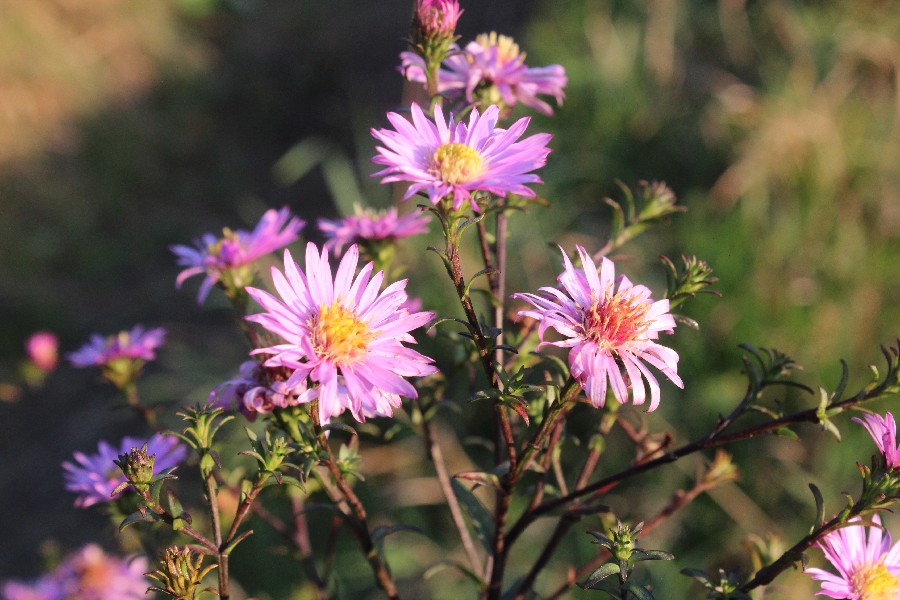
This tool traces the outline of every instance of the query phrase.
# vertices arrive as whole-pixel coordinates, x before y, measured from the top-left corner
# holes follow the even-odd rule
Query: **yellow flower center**
[[[595,301],[587,312],[584,325],[586,335],[602,348],[615,350],[625,343],[639,339],[647,330],[650,324],[646,317],[650,304],[626,293],[616,294],[601,301]]]
[[[851,579],[852,588],[859,596],[859,600],[896,600],[900,591],[900,576],[892,574],[882,561],[869,566],[864,567],[855,573]]]
[[[483,171],[483,159],[477,150],[465,144],[459,143],[448,143],[440,146],[435,150],[432,160],[432,171],[435,175],[440,177],[443,182],[454,185],[471,181],[481,175]]]
[[[321,306],[318,315],[314,317],[311,329],[313,346],[316,352],[320,357],[324,357],[339,365],[352,363],[360,359],[365,353],[374,336],[368,324],[360,319],[354,312],[342,306],[338,300],[332,304]]]
[[[524,59],[524,54],[520,53],[519,46],[514,42],[513,38],[493,32],[485,34],[481,34],[476,37],[476,43],[485,48],[493,46],[497,46],[497,56],[501,63],[505,64],[517,58],[521,55]]]

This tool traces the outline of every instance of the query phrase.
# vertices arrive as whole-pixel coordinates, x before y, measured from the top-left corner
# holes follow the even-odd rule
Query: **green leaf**
[[[635,596],[639,600],[654,600],[654,597],[652,593],[644,587],[630,581],[627,585],[628,592]]]
[[[619,574],[621,572],[619,564],[612,562],[602,565],[593,572],[584,583],[579,585],[584,589],[596,589],[597,584],[606,578],[613,575]]]
[[[344,423],[340,422],[333,422],[323,426],[322,429],[325,431],[335,431],[333,430],[342,431],[348,433],[353,437],[357,436],[357,431],[352,427]]]
[[[813,527],[810,529],[810,533],[818,529],[823,525],[825,513],[824,512],[824,502],[822,493],[816,485],[812,483],[808,483],[809,487],[814,497],[816,508],[816,518]]]
[[[501,485],[499,476],[495,473],[479,472],[472,471],[470,472],[457,473],[453,477],[457,479],[461,479],[474,482],[477,485],[482,485],[490,487],[498,491],[504,491]]]
[[[154,512],[146,510],[138,510],[125,518],[119,525],[119,532],[123,531],[127,527],[136,523],[143,522],[147,522],[151,523],[159,520],[159,516]]]
[[[674,560],[674,555],[670,553],[660,550],[636,550],[632,553],[631,562],[637,562],[653,560]]]
[[[696,579],[708,587],[712,585],[713,577],[705,572],[699,569],[691,568],[684,568],[679,572],[682,574]]]
[[[788,438],[794,440],[798,440],[799,437],[794,431],[787,427],[780,427],[772,431],[774,434],[780,436]]]
[[[398,524],[391,526],[381,526],[374,529],[371,534],[372,541],[377,544],[382,542],[386,537],[395,533],[403,531],[409,531],[422,534],[421,529],[413,525],[405,524]]]
[[[451,486],[471,525],[474,533],[485,547],[489,554],[493,554],[493,539],[495,527],[495,522],[493,517],[474,494],[456,479],[451,479]]]
[[[468,567],[458,561],[446,560],[441,560],[427,568],[423,575],[423,579],[429,579],[441,571],[447,569],[454,569],[459,571],[471,579],[479,585],[483,583],[480,577]]]

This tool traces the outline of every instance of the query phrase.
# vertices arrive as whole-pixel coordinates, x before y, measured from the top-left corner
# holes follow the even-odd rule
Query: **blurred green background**
[[[515,36],[532,67],[559,62],[570,75],[566,101],[554,118],[535,117],[529,130],[553,132],[553,149],[540,192],[552,205],[514,217],[509,290],[532,290],[552,282],[561,261],[552,243],[601,248],[610,229],[606,196],[621,199],[617,179],[635,188],[639,180],[665,180],[688,210],[618,253],[618,270],[661,291],[665,282],[657,255],[695,254],[715,268],[723,298],[702,297],[684,306],[701,331],[680,328],[672,344],[680,353],[684,393],[669,388],[659,411],[647,418],[653,429],[671,429],[680,442],[701,434],[743,394],[739,342],[778,348],[805,366],[801,381],[834,387],[843,357],[851,365],[851,390],[867,383],[867,364],[882,364],[878,347],[900,336],[900,13],[895,2],[692,0],[463,2],[462,43],[489,29]],[[373,144],[368,132],[410,95],[395,68],[411,15],[412,1],[188,0],[160,2],[32,0],[0,3],[0,380],[13,381],[25,337],[36,329],[52,329],[72,351],[92,332],[111,333],[138,322],[170,329],[169,343],[145,381],[145,397],[175,405],[197,401],[233,371],[245,352],[224,301],[214,293],[203,310],[194,303],[195,284],[174,290],[176,267],[167,247],[224,227],[251,227],[266,207],[287,205],[308,222],[306,237],[318,242],[314,218],[346,212],[355,199],[385,207],[392,192],[369,179]],[[90,374],[63,367],[42,388],[0,405],[0,535],[15,552],[0,552],[0,578],[36,576],[49,539],[65,549],[95,538],[112,547],[115,541],[102,514],[72,508],[57,466],[75,450],[92,451],[98,439],[142,433],[139,425]],[[742,480],[700,500],[645,540],[648,547],[672,550],[679,561],[652,569],[660,599],[700,595],[679,568],[741,565],[742,541],[751,533],[777,532],[789,540],[804,535],[814,515],[808,481],[824,490],[827,511],[839,510],[842,491],[857,492],[855,461],[866,463],[873,448],[864,431],[843,419],[844,443],[808,426],[802,443],[776,437],[733,447]],[[415,507],[415,483],[402,487],[375,467],[386,463],[411,476],[429,476],[412,441],[392,449],[373,448],[367,492],[399,521],[446,527],[442,513]],[[620,489],[607,499],[625,520],[638,521],[657,512],[677,488],[688,485],[699,460],[688,459],[668,470]],[[412,292],[424,297],[427,308],[448,312],[437,263],[420,239],[404,244]],[[388,543],[399,578],[412,577],[447,551],[442,542],[401,533]],[[253,594],[272,568],[282,580],[272,598],[286,598],[300,574],[292,561],[269,558],[265,534],[245,552],[266,557],[238,577]],[[569,535],[563,558],[583,563],[596,551],[583,531],[598,524],[585,522]],[[814,589],[803,575],[780,578],[771,597],[810,597]],[[444,572],[429,583],[407,581],[417,595],[448,593],[460,583]],[[546,593],[565,573],[559,564],[538,581]],[[357,595],[370,581],[347,576],[341,591]],[[794,410],[813,401],[790,394],[774,398]],[[534,540],[548,530],[536,524]]]

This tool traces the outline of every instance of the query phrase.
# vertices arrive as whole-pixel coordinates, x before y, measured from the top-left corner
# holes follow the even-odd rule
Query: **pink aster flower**
[[[57,336],[51,332],[47,331],[39,331],[31,335],[26,342],[26,351],[29,359],[41,372],[48,373],[56,368],[58,361],[58,350],[59,344]]]
[[[876,414],[864,414],[863,419],[857,418],[851,419],[864,426],[871,436],[884,458],[886,466],[890,469],[900,469],[900,446],[898,446],[896,424],[892,414],[888,411],[884,417]]]
[[[97,334],[92,335],[87,343],[76,351],[68,354],[68,358],[73,366],[81,368],[96,366],[105,366],[119,359],[150,360],[155,359],[155,350],[163,344],[166,331],[162,328],[157,328],[146,330],[142,325],[136,325],[129,331],[122,331],[112,336],[104,337]]]
[[[124,437],[117,448],[104,441],[99,441],[97,453],[88,455],[80,452],[73,453],[74,462],[63,462],[65,489],[80,495],[75,500],[75,506],[83,508],[96,504],[109,502],[113,499],[112,493],[118,485],[126,481],[125,475],[115,463],[119,456],[127,453],[133,448],[141,448],[146,443],[148,455],[155,455],[154,475],[177,465],[186,458],[187,450],[175,437],[155,434],[148,440],[131,437]]]
[[[402,344],[415,342],[409,332],[427,323],[434,315],[429,312],[410,313],[402,307],[407,300],[406,279],[396,282],[379,292],[384,275],[382,271],[372,275],[373,263],[368,263],[355,275],[359,254],[355,245],[348,248],[333,276],[326,248],[321,253],[311,242],[307,245],[305,274],[294,261],[289,252],[285,250],[284,273],[272,268],[273,281],[280,299],[262,290],[247,287],[248,294],[267,311],[246,317],[282,338],[285,343],[255,350],[254,353],[273,355],[263,364],[268,367],[285,367],[294,371],[286,382],[288,388],[303,387],[307,379],[314,384],[318,395],[319,422],[323,423],[347,410],[360,422],[368,416],[390,416],[403,397],[416,398],[418,393],[405,377],[429,375],[436,372],[431,359]]]
[[[143,574],[148,570],[148,560],[144,557],[122,558],[105,553],[100,547],[90,543],[69,557],[58,566],[53,575],[64,591],[62,598],[84,600],[140,600],[146,598],[148,583]]]
[[[589,254],[581,246],[576,246],[583,266],[577,270],[563,251],[564,271],[557,279],[562,289],[542,287],[537,294],[524,293],[512,295],[531,304],[534,308],[518,312],[519,316],[531,317],[539,321],[540,346],[549,345],[570,348],[568,360],[572,376],[578,381],[595,407],[604,406],[609,385],[618,401],[625,404],[629,398],[629,389],[634,405],[642,405],[646,399],[645,379],[650,391],[649,411],[656,410],[660,400],[660,386],[646,365],[652,365],[680,388],[683,384],[677,373],[678,356],[676,352],[655,342],[660,332],[672,333],[676,323],[669,311],[669,300],[652,301],[650,289],[640,285],[635,285],[624,276],[616,278],[613,262],[603,257],[599,273]],[[566,339],[548,342],[544,336],[548,328],[553,328]]]
[[[357,206],[353,215],[338,220],[318,219],[318,228],[328,238],[323,247],[340,253],[345,245],[356,243],[391,241],[427,232],[429,219],[428,215],[414,212],[400,217],[395,206],[387,210],[375,211],[371,209],[363,209]]]
[[[425,193],[433,204],[438,204],[444,197],[452,196],[454,209],[458,209],[467,199],[476,213],[480,210],[471,192],[489,192],[502,197],[510,193],[534,198],[535,193],[524,184],[542,183],[541,179],[530,171],[544,166],[550,149],[546,146],[552,136],[545,133],[535,134],[518,142],[529,122],[528,118],[519,119],[508,129],[498,128],[499,107],[490,105],[482,114],[473,109],[468,123],[454,123],[452,116],[447,123],[439,105],[435,106],[435,121],[427,119],[418,104],[411,104],[412,123],[395,113],[388,113],[387,117],[396,130],[372,130],[372,135],[385,145],[377,147],[378,154],[371,161],[388,167],[372,175],[382,177],[381,183],[408,181],[412,183],[404,196],[404,200],[419,192]]]
[[[194,246],[176,245],[169,247],[177,258],[177,264],[186,268],[177,276],[176,285],[179,289],[185,280],[195,275],[207,274],[198,292],[198,303],[203,303],[213,285],[220,284],[228,291],[243,287],[252,282],[252,271],[249,266],[261,257],[280,249],[297,240],[305,222],[291,215],[286,207],[278,211],[271,209],[266,211],[253,231],[223,229],[223,237],[219,238],[207,233],[194,242]]]
[[[480,35],[462,49],[452,44],[438,74],[438,92],[455,102],[463,98],[468,104],[478,101],[488,104],[502,104],[510,109],[520,103],[548,116],[553,116],[553,108],[538,96],[552,96],[560,106],[565,98],[564,89],[568,83],[565,69],[560,65],[532,68],[525,65],[525,54],[520,52],[518,45],[509,37],[492,32]],[[401,57],[401,70],[409,81],[426,84],[425,63],[421,57],[411,52],[402,52]]]
[[[238,377],[223,383],[213,389],[209,396],[208,400],[218,406],[227,410],[235,408],[252,421],[261,413],[271,413],[274,409],[300,405],[318,397],[318,388],[308,389],[305,380],[297,382],[289,386],[288,380],[293,372],[283,367],[269,368],[251,360],[243,363],[240,367]]]
[[[882,530],[880,518],[876,514],[872,519],[876,526],[866,527],[862,525],[844,527],[828,534],[817,544],[837,571],[837,575],[821,569],[809,568],[804,571],[814,579],[821,582],[821,591],[816,594],[838,599],[857,600],[896,600],[900,595],[900,543],[891,547],[891,536]],[[857,517],[852,521],[862,521]]]

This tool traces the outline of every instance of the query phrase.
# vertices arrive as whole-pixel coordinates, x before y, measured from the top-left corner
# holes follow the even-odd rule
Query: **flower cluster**
[[[6,600],[135,600],[146,598],[147,582],[143,575],[149,565],[145,557],[135,557],[124,559],[107,554],[97,545],[89,544],[69,556],[51,572],[31,582],[9,581],[2,586],[2,597]]]
[[[553,114],[553,108],[538,96],[543,95],[552,96],[560,106],[565,98],[564,89],[568,82],[564,68],[560,65],[532,68],[525,64],[525,55],[510,37],[491,32],[477,37],[463,48],[452,44],[438,74],[438,92],[456,104],[467,103],[477,103],[483,105],[501,105],[505,111],[520,103],[548,116]],[[404,51],[401,55],[401,70],[409,81],[426,84],[425,61],[418,54]]]
[[[203,303],[213,286],[218,284],[231,296],[253,281],[253,272],[250,268],[253,262],[268,254],[285,247],[297,240],[305,222],[292,216],[287,207],[277,211],[272,208],[266,211],[253,231],[224,229],[221,239],[209,233],[194,242],[194,246],[174,245],[170,248],[177,258],[178,266],[186,267],[178,276],[175,283],[179,288],[185,280],[196,275],[205,274],[206,278],[201,285],[198,294],[198,303]]]
[[[319,229],[327,238],[324,247],[339,254],[346,245],[388,242],[427,232],[429,219],[427,215],[415,213],[400,216],[396,207],[380,211],[355,206],[355,214],[337,220],[319,219],[318,224]]]
[[[655,342],[660,332],[671,333],[676,325],[667,300],[651,301],[651,291],[643,285],[635,285],[625,276],[615,277],[614,263],[603,256],[599,272],[590,256],[582,246],[576,246],[583,266],[577,270],[563,251],[564,272],[557,277],[561,288],[542,287],[538,294],[522,293],[512,295],[529,303],[535,308],[520,311],[519,316],[530,317],[539,321],[540,346],[549,345],[570,348],[568,360],[572,376],[582,385],[595,408],[604,406],[609,388],[620,403],[627,402],[630,394],[634,405],[642,405],[646,399],[645,379],[650,389],[649,411],[656,410],[660,400],[660,385],[644,363],[656,368],[678,387],[684,386],[677,372],[678,354],[674,351]],[[559,341],[547,341],[544,336],[550,327],[566,338]]]
[[[301,405],[314,399],[319,395],[316,388],[308,389],[305,379],[288,386],[288,381],[292,371],[283,367],[266,367],[255,361],[250,360],[243,363],[240,367],[238,376],[219,385],[211,391],[208,400],[217,406],[227,410],[235,408],[252,421],[261,413],[270,413],[273,409]]]
[[[376,148],[378,153],[371,161],[386,167],[372,176],[382,177],[381,183],[407,181],[412,183],[404,195],[404,200],[422,191],[434,205],[446,198],[452,198],[453,209],[458,209],[467,200],[475,212],[482,212],[472,193],[487,192],[503,197],[511,193],[533,198],[536,194],[526,184],[542,183],[540,177],[530,172],[545,165],[550,149],[546,147],[552,136],[545,133],[536,134],[519,141],[529,122],[528,117],[517,120],[509,129],[498,128],[499,108],[491,105],[482,114],[473,109],[468,123],[446,121],[439,105],[435,107],[435,121],[428,119],[416,103],[411,108],[412,124],[397,113],[388,113],[387,117],[395,129],[372,130],[372,135],[384,145]]]
[[[84,508],[97,504],[113,501],[113,493],[119,485],[126,481],[126,477],[116,463],[120,455],[127,454],[131,449],[143,447],[146,443],[148,455],[155,455],[154,473],[158,473],[181,463],[187,455],[187,450],[176,438],[160,434],[156,434],[148,439],[129,437],[123,438],[117,448],[102,439],[98,444],[98,450],[95,454],[73,453],[74,462],[63,462],[65,488],[78,495],[75,501],[76,506]]]
[[[368,263],[355,275],[359,254],[355,245],[348,248],[333,276],[327,251],[311,243],[307,245],[305,274],[285,250],[284,273],[272,268],[273,281],[280,298],[257,288],[247,288],[247,293],[267,311],[246,317],[282,338],[286,343],[258,349],[253,352],[271,356],[263,363],[267,367],[283,367],[294,371],[284,384],[287,389],[305,388],[307,378],[318,386],[315,394],[304,395],[303,402],[318,397],[318,422],[323,423],[347,410],[359,421],[371,416],[392,414],[393,408],[400,405],[402,397],[417,398],[417,391],[404,377],[435,374],[432,360],[403,345],[414,341],[409,332],[429,322],[434,314],[429,312],[410,313],[402,307],[408,298],[405,290],[406,280],[396,282],[379,292],[384,275],[380,272],[373,274],[373,263]]]

